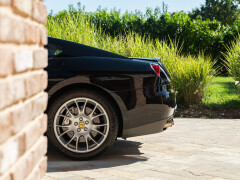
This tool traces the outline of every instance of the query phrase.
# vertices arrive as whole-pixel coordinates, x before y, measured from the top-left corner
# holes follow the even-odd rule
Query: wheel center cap
[[[80,128],[82,128],[86,125],[85,124],[84,122],[80,122],[79,125]]]

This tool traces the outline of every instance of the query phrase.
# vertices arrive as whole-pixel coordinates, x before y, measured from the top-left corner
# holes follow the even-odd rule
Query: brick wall
[[[46,170],[47,163],[47,159],[45,155],[47,150],[47,139],[43,135],[47,127],[47,116],[43,113],[47,105],[47,95],[44,91],[47,85],[47,74],[43,69],[47,64],[47,52],[43,47],[47,42],[45,23],[47,19],[47,11],[41,0],[0,0],[0,180],[14,180],[31,179],[35,180],[42,179]]]

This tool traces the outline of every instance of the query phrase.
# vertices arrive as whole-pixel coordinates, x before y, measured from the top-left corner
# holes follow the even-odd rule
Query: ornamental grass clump
[[[227,50],[228,50],[226,56],[227,61],[229,66],[229,72],[232,77],[237,81],[240,81],[240,39],[239,37],[236,41],[232,42],[231,47],[228,47]]]
[[[90,20],[86,19],[80,12],[62,11],[55,15],[50,14],[48,17],[48,21],[46,26],[48,30],[48,35],[54,37],[79,43],[91,46],[112,52],[120,54],[127,57],[138,57],[147,58],[160,57],[162,62],[168,70],[172,78],[172,82],[176,91],[178,91],[177,99],[178,103],[188,105],[201,103],[205,90],[206,85],[211,76],[212,62],[207,58],[205,58],[202,54],[197,57],[188,56],[184,57],[180,55],[181,47],[176,42],[172,41],[169,45],[165,41],[161,41],[157,39],[153,40],[148,36],[143,36],[133,32],[130,32],[123,36],[121,35],[113,37],[101,32],[101,28],[98,29],[94,27]]]
[[[231,46],[227,48],[227,52],[225,56],[227,61],[229,73],[231,77],[232,76],[236,82],[235,83],[236,86],[239,94],[240,96],[240,82],[239,84],[240,78],[240,38],[238,38],[233,42],[232,42]]]
[[[208,83],[212,76],[211,75],[212,66],[213,66],[212,62],[208,59],[203,56],[199,56],[195,58],[191,56],[186,57],[182,57],[178,62],[178,65],[174,67],[174,71],[171,72],[172,76],[176,89],[178,92],[178,102],[184,104],[190,105],[194,104],[198,104],[202,102],[202,99],[204,95],[206,87]]]

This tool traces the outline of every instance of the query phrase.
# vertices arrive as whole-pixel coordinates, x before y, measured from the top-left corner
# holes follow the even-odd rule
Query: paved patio
[[[176,180],[187,179],[213,179],[217,180],[224,179],[240,179],[240,119],[231,120],[191,119],[175,119],[175,126],[162,133],[145,136],[130,138],[125,141],[120,139],[104,154],[98,158],[90,161],[72,161],[64,157],[60,154],[50,149],[48,155],[48,171],[45,177],[46,180],[60,180],[67,179],[72,180],[91,179],[116,180],[139,179],[143,180],[162,179],[172,179]]]

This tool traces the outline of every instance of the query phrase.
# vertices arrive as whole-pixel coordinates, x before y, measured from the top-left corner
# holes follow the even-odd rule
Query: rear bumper
[[[162,132],[168,127],[170,127],[174,124],[173,119],[174,114],[176,109],[176,104],[175,93],[172,89],[171,84],[159,86],[156,88],[150,88],[138,89],[134,90],[134,93],[136,101],[128,101],[130,102],[134,102],[132,109],[128,109],[125,115],[123,116],[125,120],[123,122],[123,130],[121,134],[121,137],[125,138],[144,135]]]
[[[123,135],[123,138],[127,138],[130,137],[146,135],[151,134],[162,132],[163,132],[166,128],[171,127],[174,125],[174,121],[172,116],[152,123],[151,123],[136,127],[135,128],[127,129]]]

